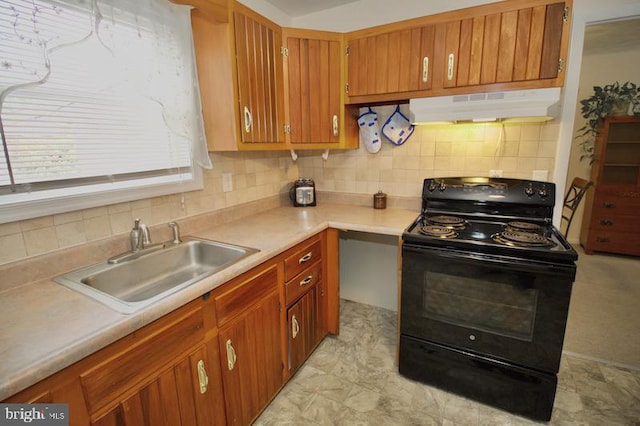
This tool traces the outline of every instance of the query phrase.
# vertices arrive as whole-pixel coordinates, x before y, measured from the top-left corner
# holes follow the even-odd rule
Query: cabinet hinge
[[[345,48],[345,55],[347,55],[347,57],[350,53],[350,49],[349,45],[346,45]]]
[[[562,58],[561,57],[558,61],[558,72],[563,72],[564,68],[564,62]]]
[[[564,9],[563,18],[563,22],[568,22],[569,18],[569,8],[567,5]]]
[[[349,85],[347,82],[345,85],[345,90],[346,94],[349,94]]]
[[[281,46],[281,53],[284,57],[288,57],[289,51],[287,47]]]
[[[285,134],[291,134],[291,128],[289,124],[285,124],[283,129]]]

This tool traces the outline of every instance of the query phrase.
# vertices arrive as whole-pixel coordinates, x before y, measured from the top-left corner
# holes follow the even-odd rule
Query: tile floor
[[[328,336],[304,365],[256,421],[254,425],[471,425],[517,425],[537,423],[404,378],[398,374],[395,364],[396,312],[342,299],[340,312],[341,328],[340,336]],[[640,425],[640,372],[568,356],[563,356],[551,425]]]

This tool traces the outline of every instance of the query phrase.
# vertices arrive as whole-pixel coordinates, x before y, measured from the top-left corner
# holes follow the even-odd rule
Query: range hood
[[[437,97],[411,99],[409,103],[410,115],[409,120],[414,124],[419,124],[439,122],[453,122],[468,121],[479,122],[505,120],[512,121],[546,121],[558,116],[560,109],[560,88],[545,88],[543,89],[520,90]]]

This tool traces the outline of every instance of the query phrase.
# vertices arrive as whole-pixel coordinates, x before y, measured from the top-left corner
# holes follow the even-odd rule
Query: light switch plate
[[[222,173],[222,188],[223,192],[229,192],[233,190],[233,184],[232,173]]]

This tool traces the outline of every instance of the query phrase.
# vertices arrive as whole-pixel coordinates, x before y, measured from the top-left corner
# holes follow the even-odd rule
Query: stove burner
[[[430,216],[426,218],[427,222],[434,225],[451,229],[464,229],[468,223],[463,219],[455,216],[443,215],[439,215],[437,216]]]
[[[528,233],[535,232],[540,232],[544,228],[540,225],[528,222],[518,221],[507,222],[506,226],[508,231],[523,232]]]
[[[510,246],[527,247],[554,247],[556,244],[545,236],[537,233],[532,232],[510,231],[504,231],[498,234],[497,234],[492,237],[494,241]]]
[[[436,225],[422,225],[419,229],[420,233],[428,236],[440,238],[456,238],[458,235],[458,233],[448,227]]]

